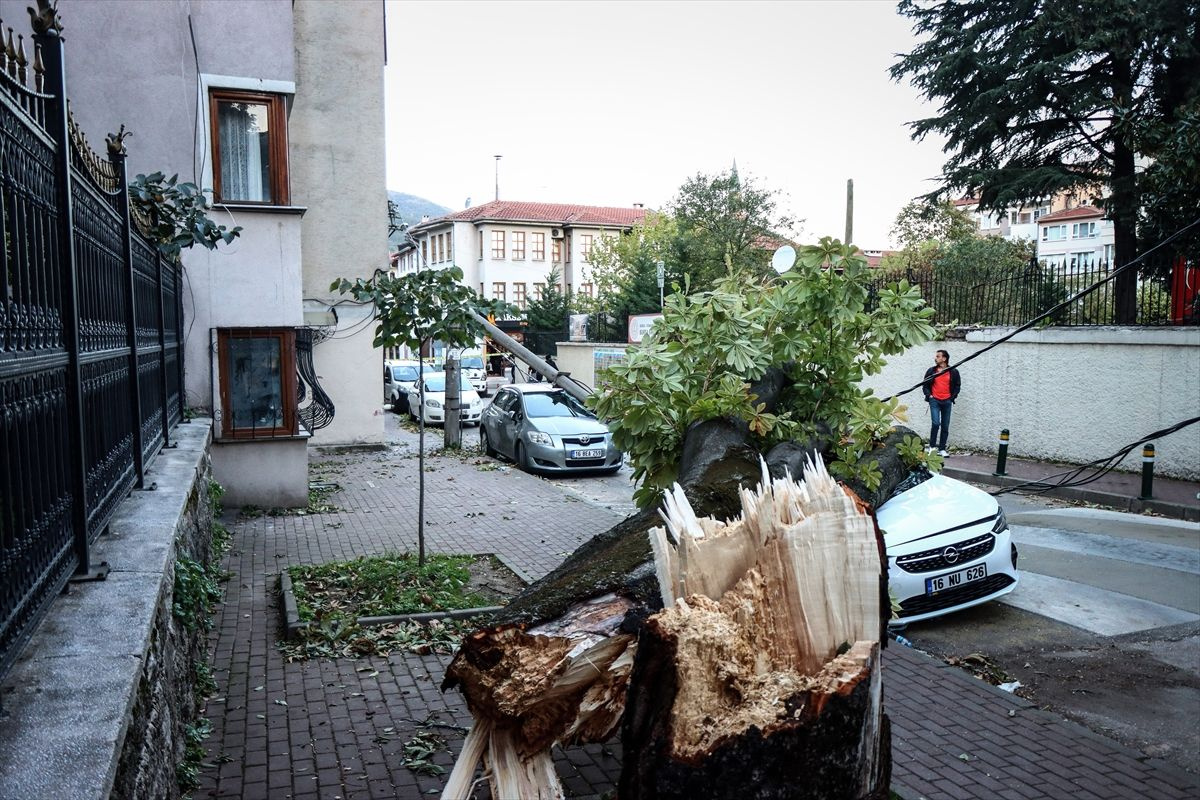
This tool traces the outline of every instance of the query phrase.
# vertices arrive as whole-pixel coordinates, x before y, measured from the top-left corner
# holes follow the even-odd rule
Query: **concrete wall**
[[[952,412],[949,446],[994,453],[1000,429],[1010,429],[1010,455],[1080,464],[1106,457],[1142,436],[1200,414],[1200,329],[1052,329],[1025,333],[963,367],[963,390]],[[865,382],[877,395],[888,396],[920,381],[937,348],[948,350],[953,364],[1005,334],[1007,329],[970,333],[967,340],[930,343],[893,357],[883,372]],[[1158,473],[1192,480],[1200,478],[1200,426],[1194,425],[1156,442]],[[910,427],[927,437],[929,430],[929,412],[919,389],[902,398],[910,408]],[[1120,464],[1122,469],[1140,470],[1140,446]]]
[[[184,752],[184,727],[198,717],[194,701],[195,665],[207,648],[202,629],[188,631],[172,613],[175,564],[181,554],[204,564],[212,553],[211,470],[206,451],[210,438],[209,420],[199,419],[178,426],[171,436],[177,447],[162,451],[147,468],[146,484],[156,483],[155,491],[136,491],[119,506],[108,531],[92,547],[92,563],[108,562],[112,570],[105,581],[77,584],[54,601],[45,618],[0,688],[0,798],[72,798],[83,800],[118,798],[178,798],[175,769]]]
[[[308,506],[308,463],[307,452],[308,434],[303,434],[297,437],[252,441],[222,440],[213,444],[211,452],[214,474],[221,476],[220,481],[225,488],[225,505],[232,508],[250,505],[265,508],[295,508]]]
[[[1010,429],[1010,455],[1080,464],[1106,457],[1147,434],[1200,414],[1200,329],[1096,329],[1051,329],[1023,334],[963,367],[963,389],[952,413],[949,442],[951,447],[994,453],[1000,429]],[[938,349],[946,349],[956,363],[1008,332],[1006,328],[970,333],[967,340],[928,343],[892,358],[884,370],[864,383],[879,396],[886,397],[919,383]],[[1192,480],[1200,479],[1200,425],[1194,425],[1156,441],[1157,473]],[[595,366],[624,349],[623,344],[559,343],[557,364],[587,385],[596,386]],[[901,398],[907,406],[908,424],[925,437],[929,432],[929,411],[919,388]],[[1119,466],[1127,470],[1141,470],[1140,445]]]
[[[383,93],[383,2],[296,0],[294,12],[297,91],[290,118],[292,201],[307,208],[303,229],[304,296],[311,308],[314,300],[336,303],[346,298],[329,293],[330,283],[338,278],[370,277],[377,268],[388,268]],[[344,303],[338,306],[338,334],[314,347],[314,361],[320,384],[335,403],[336,413],[332,425],[315,433],[313,445],[383,442],[382,391],[382,351],[372,347],[375,326],[369,319],[370,311]]]

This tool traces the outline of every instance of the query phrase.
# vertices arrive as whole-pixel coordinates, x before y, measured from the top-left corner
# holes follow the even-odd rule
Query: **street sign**
[[[656,270],[657,284],[660,289],[664,288],[665,276],[665,262],[662,260],[658,260],[656,264]]]

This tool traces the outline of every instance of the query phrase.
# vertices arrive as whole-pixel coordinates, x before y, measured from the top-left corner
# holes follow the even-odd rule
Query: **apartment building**
[[[1094,267],[1102,263],[1111,264],[1114,252],[1114,230],[1112,221],[1105,218],[1103,210],[1092,206],[1078,206],[1041,216],[1038,221],[1037,251],[1039,260],[1051,267],[1073,269]]]
[[[503,300],[523,309],[531,301],[543,297],[548,273],[556,269],[564,292],[594,296],[590,272],[591,251],[602,239],[630,231],[647,213],[641,206],[625,208],[499,200],[430,220],[425,220],[410,229],[408,241],[400,249],[393,262],[398,275],[426,268],[439,269],[455,264],[464,271],[464,282],[486,298]]]

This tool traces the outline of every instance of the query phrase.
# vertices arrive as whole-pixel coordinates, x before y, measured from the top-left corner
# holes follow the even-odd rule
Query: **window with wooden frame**
[[[295,330],[291,328],[234,328],[218,330],[219,383],[221,404],[221,435],[226,438],[249,439],[297,436],[297,379]]]
[[[537,281],[534,285],[534,301],[541,301],[544,299],[545,295],[546,284]]]
[[[535,261],[545,261],[545,233],[539,232],[535,232],[531,234],[531,259]]]
[[[562,256],[562,239],[554,239],[552,245],[552,257],[553,263],[559,264],[563,263]]]
[[[500,260],[505,259],[505,235],[504,231],[493,231],[491,235],[492,249],[491,247],[492,258]]]
[[[525,233],[521,231],[515,231],[512,235],[512,260],[525,260]]]
[[[502,282],[493,282],[492,287],[492,298],[503,301],[506,300],[506,283]]]
[[[513,284],[514,288],[514,304],[519,308],[523,310],[526,309],[527,293],[527,287],[525,282],[517,282]]]
[[[585,263],[590,263],[590,257],[594,241],[594,236],[590,234],[580,234],[580,249],[581,261]]]
[[[482,260],[484,255],[484,234],[482,230],[478,230],[478,260]]]
[[[446,248],[445,257],[447,261],[453,262],[453,236],[451,231],[445,234],[446,240],[445,238]]]
[[[590,283],[582,283],[580,286],[580,293],[585,296],[590,297],[594,297],[593,290],[593,285]]]
[[[254,203],[272,205],[289,205],[287,125],[284,95],[221,89],[213,89],[210,93],[210,118],[212,143],[214,200],[219,203]]]
[[[429,264],[428,251],[428,239],[422,239],[421,244],[421,258],[422,264]]]

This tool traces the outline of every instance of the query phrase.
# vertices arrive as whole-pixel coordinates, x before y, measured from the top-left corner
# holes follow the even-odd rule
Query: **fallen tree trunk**
[[[562,795],[552,769],[545,769],[550,745],[607,741],[619,727],[639,633],[646,618],[663,607],[648,531],[662,521],[658,509],[645,509],[581,545],[562,565],[521,593],[486,627],[466,638],[447,669],[442,689],[460,688],[481,732],[473,730],[442,797],[453,798],[465,792],[481,759],[490,773],[495,797],[557,797]],[[762,457],[747,444],[748,432],[743,424],[715,419],[691,428],[680,464],[681,492],[696,515],[730,519],[742,508],[742,490],[762,478]],[[907,473],[885,463],[900,464],[893,444],[909,431],[902,429],[869,456],[880,460],[884,479],[873,493],[860,489],[878,504]],[[772,475],[799,474],[798,446],[767,461]],[[887,614],[886,587],[877,592],[879,615]],[[886,570],[876,580],[879,587],[886,579]],[[823,449],[819,441],[806,443]]]
[[[665,609],[647,620],[639,638],[622,731],[624,760],[619,791],[621,798],[881,798],[887,795],[890,773],[890,742],[882,704],[880,647],[886,624],[880,596],[881,577],[886,571],[873,518],[817,465],[806,470],[803,486],[784,479],[765,481],[757,492],[743,491],[743,518],[730,524],[695,517],[682,494],[668,501],[668,528],[652,532],[658,576]]]

